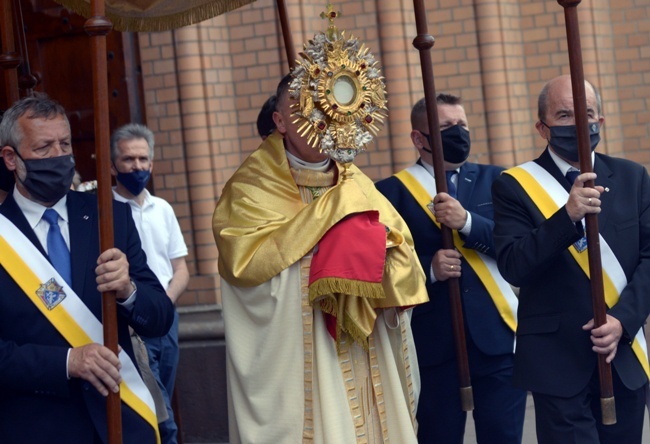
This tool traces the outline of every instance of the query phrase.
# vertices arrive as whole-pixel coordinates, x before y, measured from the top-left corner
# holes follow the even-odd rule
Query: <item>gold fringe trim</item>
[[[337,351],[339,339],[343,332],[347,333],[353,340],[362,346],[364,350],[368,351],[368,335],[361,329],[358,326],[346,313],[344,316],[344,322],[339,322],[339,318],[337,316]]]
[[[335,295],[327,295],[313,301],[314,306],[318,308],[325,313],[332,315],[336,318],[336,342],[337,352],[341,353],[341,340],[344,332],[354,340],[352,341],[359,343],[367,352],[368,348],[368,334],[358,326],[356,322],[346,313],[339,313],[339,305]]]
[[[362,281],[357,281],[338,278],[324,278],[312,283],[309,289],[309,299],[311,304],[326,313],[336,317],[336,341],[337,351],[340,352],[342,333],[346,334],[368,351],[368,337],[371,333],[376,317],[375,311],[370,306],[365,310],[361,307],[356,314],[363,322],[357,322],[345,308],[345,304],[340,304],[339,297],[345,296],[352,297],[359,297],[363,295],[370,299],[377,299],[385,297],[382,284]],[[369,326],[371,331],[366,331]],[[368,327],[364,328],[364,322]]]
[[[112,21],[114,30],[132,32],[160,32],[191,25],[204,21],[246,5],[252,3],[257,0],[231,0],[227,1],[211,2],[193,7],[187,11],[156,17],[145,17],[146,12],[142,12],[140,16],[124,16],[113,6],[106,4],[106,17]],[[86,0],[54,0],[59,4],[86,18],[90,18],[91,12],[90,3]]]
[[[374,299],[385,298],[385,294],[381,283],[370,282],[331,277],[322,278],[312,283],[309,290],[310,300],[314,301],[317,297],[330,294],[341,294]]]

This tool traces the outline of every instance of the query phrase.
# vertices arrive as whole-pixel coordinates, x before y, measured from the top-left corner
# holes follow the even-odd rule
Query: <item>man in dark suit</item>
[[[419,426],[418,437],[420,443],[463,443],[466,415],[461,407],[457,364],[454,347],[448,284],[448,278],[459,278],[463,308],[468,355],[475,407],[474,416],[478,443],[521,443],[526,393],[511,386],[512,365],[516,319],[516,298],[511,288],[498,274],[494,261],[492,207],[490,192],[492,182],[503,168],[466,162],[470,151],[470,139],[467,118],[459,97],[441,93],[437,98],[445,170],[450,181],[448,185],[449,193],[437,193],[435,185],[425,101],[421,100],[413,107],[411,115],[412,130],[411,139],[421,155],[417,164],[377,183],[377,187],[392,203],[407,223],[413,235],[416,251],[427,276],[426,284],[430,301],[414,309],[412,323],[420,370],[422,385],[417,414]],[[443,249],[440,222],[455,231],[456,249]]]
[[[597,153],[592,153],[593,172],[579,174],[579,167],[573,98],[570,76],[561,76],[547,83],[539,96],[537,130],[548,146],[538,159],[507,171],[493,184],[495,227],[494,234],[499,269],[509,282],[520,287],[519,322],[513,379],[515,384],[532,392],[535,404],[538,443],[641,443],[648,357],[641,352],[643,339],[642,327],[650,311],[650,178],[642,165]],[[606,323],[594,329],[586,242],[584,238],[583,218],[587,214],[597,214],[604,280],[613,284],[604,286],[609,307]],[[602,425],[597,363],[597,354],[604,354],[613,367],[613,381],[617,421],[615,425]],[[585,86],[592,152],[600,141],[599,131],[604,121],[598,91],[586,81]],[[583,186],[587,180],[595,180],[595,188]]]
[[[74,171],[69,123],[62,106],[43,95],[19,100],[6,112],[0,125],[0,146],[6,167],[16,176],[16,186],[0,207],[0,226],[4,240],[16,251],[33,251],[33,254],[7,259],[9,248],[1,250],[0,291],[0,435],[3,443],[85,443],[106,442],[107,434],[105,397],[109,391],[117,392],[121,383],[131,381],[125,370],[130,368],[137,372],[126,356],[133,357],[128,325],[141,335],[165,335],[173,320],[173,307],[160,284],[148,267],[128,206],[114,202],[115,248],[99,253],[97,201],[94,195],[69,191]],[[119,343],[124,351],[119,357],[102,345],[88,340],[78,340],[77,328],[96,327],[101,320],[101,292],[114,291],[117,299]],[[155,421],[153,427],[123,401],[122,406],[123,442],[128,443],[155,443]],[[40,284],[36,298],[24,283],[26,273],[15,273],[13,266],[18,262],[35,276],[42,272],[54,277],[53,285]],[[69,316],[57,324],[62,306]],[[46,213],[54,214],[52,222],[48,222]],[[16,237],[25,242],[13,242]]]

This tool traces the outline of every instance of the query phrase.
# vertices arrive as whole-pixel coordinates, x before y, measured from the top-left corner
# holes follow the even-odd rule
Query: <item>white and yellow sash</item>
[[[545,218],[549,218],[567,203],[568,193],[564,188],[554,177],[538,164],[531,161],[505,171],[519,182],[524,190],[542,213]],[[604,286],[605,303],[610,307],[614,306],[618,301],[621,293],[627,284],[627,278],[618,260],[602,235],[599,235]],[[637,333],[632,344],[633,351],[650,379],[650,368],[647,356],[647,346],[642,327]],[[590,274],[587,250],[579,253],[573,245],[568,250],[589,279]]]
[[[103,330],[102,325],[43,255],[23,233],[10,221],[0,213],[0,264],[9,274],[46,318],[68,342],[73,348],[93,343],[103,344]],[[153,400],[129,355],[123,349],[118,356],[123,366],[120,371],[123,380],[120,386],[120,398],[150,424],[156,432],[157,442],[160,443],[154,404]]]
[[[517,329],[517,314],[518,300],[511,287],[499,273],[496,262],[493,258],[471,249],[465,248],[464,243],[456,230],[452,230],[454,245],[477,275],[487,290],[503,320],[513,332]],[[395,174],[413,196],[426,214],[430,217],[436,226],[441,227],[428,207],[432,198],[437,193],[434,179],[424,167],[417,164]]]

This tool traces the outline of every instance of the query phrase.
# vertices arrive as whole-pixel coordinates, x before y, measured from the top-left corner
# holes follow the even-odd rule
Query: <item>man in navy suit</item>
[[[520,288],[519,322],[513,382],[532,392],[535,406],[538,443],[641,443],[644,405],[648,366],[647,355],[640,353],[644,342],[642,327],[650,311],[650,178],[644,167],[633,162],[593,152],[600,139],[600,128],[604,122],[599,93],[589,82],[585,83],[587,116],[589,124],[593,172],[580,174],[571,76],[565,75],[548,81],[539,96],[537,130],[547,144],[546,150],[535,160],[506,171],[493,185],[495,224],[494,236],[499,268],[506,279]],[[594,329],[587,246],[583,218],[587,214],[597,214],[606,300],[609,306],[605,324]],[[603,354],[612,367],[617,424],[602,425],[597,363],[597,354]],[[587,180],[595,180],[595,187],[584,187]]]
[[[492,183],[503,168],[466,162],[470,151],[470,137],[466,114],[459,97],[447,94],[438,94],[437,103],[449,193],[438,193],[435,186],[431,149],[432,144],[427,121],[426,106],[424,98],[417,102],[411,112],[411,139],[421,155],[416,164],[376,184],[377,188],[389,199],[407,223],[413,235],[416,251],[427,276],[426,284],[430,302],[416,307],[413,313],[412,326],[418,356],[422,385],[417,414],[419,426],[418,437],[420,443],[463,443],[466,414],[461,408],[457,364],[454,348],[448,285],[448,278],[459,278],[471,379],[475,404],[474,417],[478,443],[521,443],[526,393],[511,386],[514,337],[516,322],[516,298],[511,288],[496,271],[492,238],[493,214],[490,192]],[[455,231],[455,249],[443,249],[440,224],[444,224]]]
[[[115,247],[99,253],[97,201],[94,195],[69,191],[74,171],[69,122],[62,107],[43,94],[17,101],[4,115],[0,127],[0,145],[6,168],[14,174],[17,183],[0,208],[0,227],[2,231],[24,239],[23,247],[36,253],[20,258],[35,275],[37,258],[50,260],[61,277],[41,301],[23,287],[24,275],[11,272],[17,259],[7,259],[8,248],[3,248],[0,274],[0,436],[3,443],[86,443],[105,442],[107,438],[106,397],[109,391],[117,392],[128,363],[101,344],[87,341],[72,347],[66,338],[76,337],[72,326],[101,322],[101,292],[115,292],[118,306],[118,330],[120,347],[133,359],[128,325],[140,334],[153,336],[166,334],[173,320],[173,307],[160,284],[148,267],[128,206],[114,202]],[[123,443],[155,443],[155,429],[123,401],[122,406]],[[66,307],[69,317],[55,327],[53,320],[59,304]],[[77,301],[88,315],[78,314],[66,304]],[[51,239],[50,226],[56,225],[60,234]],[[60,257],[65,257],[69,265],[59,268]],[[59,284],[68,285],[72,292],[62,292]],[[55,273],[49,264],[45,262],[45,272]],[[48,222],[46,213],[54,214],[53,222]]]

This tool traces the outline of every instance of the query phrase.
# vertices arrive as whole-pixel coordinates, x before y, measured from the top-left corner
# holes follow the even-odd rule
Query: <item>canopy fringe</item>
[[[111,5],[109,0],[106,4],[106,15],[111,21],[115,30],[131,32],[156,32],[165,31],[180,27],[192,25],[217,16],[254,2],[255,0],[222,0],[189,7],[187,10],[171,14],[158,16],[147,16],[147,11],[140,11],[137,16],[131,11],[122,11]],[[54,0],[59,4],[86,18],[90,18],[91,10],[88,0]],[[176,4],[180,0],[167,0]]]

